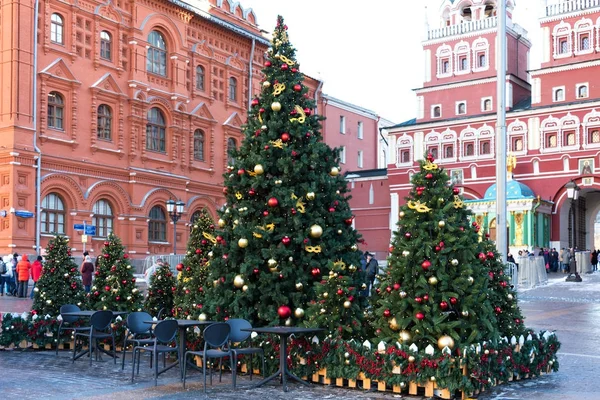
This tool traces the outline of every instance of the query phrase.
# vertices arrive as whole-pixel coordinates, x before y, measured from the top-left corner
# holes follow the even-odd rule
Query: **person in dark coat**
[[[371,291],[373,286],[376,276],[379,272],[379,268],[378,263],[373,254],[367,251],[365,255],[366,257],[366,273],[369,295],[373,294]]]
[[[82,264],[81,267],[82,280],[86,293],[90,292],[92,281],[92,275],[94,271],[94,264],[93,264],[90,256],[86,255]]]
[[[598,252],[599,251],[595,250],[591,253],[591,263],[593,268],[592,269],[593,271],[597,271],[598,257]]]

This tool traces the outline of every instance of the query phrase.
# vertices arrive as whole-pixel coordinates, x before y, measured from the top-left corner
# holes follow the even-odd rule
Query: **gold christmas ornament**
[[[216,287],[218,284],[218,280],[214,280],[213,282],[213,286]]]
[[[349,308],[351,307],[351,302],[349,301],[345,301],[343,304],[344,308],[348,309]]]
[[[474,280],[474,278],[470,276],[469,276],[467,280],[468,280],[469,284],[473,284]]]
[[[271,109],[276,112],[280,111],[281,109],[281,104],[278,102],[273,102],[271,105]]]
[[[236,275],[234,278],[233,282],[235,287],[238,288],[242,288],[240,287],[244,286],[245,282],[242,276],[240,275]]]
[[[399,326],[395,317],[389,321],[389,326],[391,330],[397,331],[399,328]]]
[[[405,216],[405,212],[403,211],[402,210],[399,214],[399,217],[402,218]]]
[[[285,324],[285,326],[291,326],[292,324],[292,320],[293,319],[290,318],[286,319]]]
[[[207,318],[206,314],[202,313],[201,313],[198,318],[200,322],[201,321],[206,321],[207,319]]]
[[[310,227],[310,236],[313,238],[319,238],[321,237],[323,233],[323,228],[322,230],[321,226],[315,224]]]
[[[303,309],[301,308],[296,308],[294,312],[295,317],[297,318],[301,318],[303,317],[305,313]]]
[[[246,248],[248,245],[248,240],[245,238],[240,238],[238,241],[238,246],[241,248]]]
[[[438,283],[438,279],[434,276],[433,276],[428,279],[429,284],[434,285],[436,285]]]
[[[334,176],[334,177],[338,175],[339,173],[339,169],[336,167],[332,167],[329,174],[331,175],[329,176]]]
[[[222,228],[225,226],[225,221],[223,219],[219,219],[218,221],[218,225],[221,229]]]
[[[209,258],[211,258],[212,259],[214,255],[214,254],[211,250],[208,254]]]
[[[358,250],[358,246],[355,244],[354,243],[351,247],[352,252],[353,251],[357,251]]]
[[[315,199],[315,193],[313,192],[308,192],[306,195],[307,200],[310,200],[311,201]]]
[[[458,266],[459,262],[457,259],[453,259],[452,258],[451,263],[453,266]]]
[[[267,262],[269,268],[273,268],[277,267],[277,263],[278,264],[276,260],[271,258]]]
[[[268,81],[264,81],[263,83],[263,87],[267,88],[271,86],[271,83]]]
[[[455,343],[454,342],[453,338],[447,335],[444,335],[439,338],[437,343],[440,350],[445,348],[446,347],[453,349]]]
[[[404,291],[400,291],[399,294],[401,298],[405,298],[407,297],[407,293]]]
[[[435,382],[436,381],[436,377],[435,376],[431,376],[430,379],[430,381]]]
[[[400,343],[405,343],[410,341],[411,340],[411,336],[410,332],[406,330],[403,330],[399,332],[399,339]]]
[[[248,290],[248,286],[247,285],[243,285],[242,287],[242,291],[246,292]]]
[[[462,316],[467,317],[469,316],[469,312],[467,310],[463,310],[465,311],[462,311]]]
[[[341,235],[343,232],[341,229],[337,231],[338,235]]]
[[[415,357],[413,356],[409,356],[408,360],[411,364],[412,363],[415,361]]]
[[[264,169],[262,165],[260,164],[256,164],[254,168],[254,172],[258,175],[262,175],[264,173]]]
[[[513,299],[513,295],[509,293],[507,296],[508,299],[511,300]]]
[[[295,284],[296,290],[301,291],[303,288],[303,284],[300,282],[299,282]]]
[[[351,265],[347,268],[352,272],[356,271],[357,267],[353,265]]]
[[[443,228],[445,225],[446,224],[444,220],[442,220],[438,222],[438,226],[441,228]]]
[[[324,292],[322,296],[324,297],[322,298],[328,298],[328,292]]]

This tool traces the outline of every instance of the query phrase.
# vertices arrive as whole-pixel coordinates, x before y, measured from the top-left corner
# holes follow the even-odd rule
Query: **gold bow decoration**
[[[246,171],[247,174],[252,177],[256,177],[257,175],[258,174],[252,171]]]
[[[438,169],[438,165],[429,161],[426,161],[426,163],[423,167],[424,170],[431,171],[436,170]]]
[[[277,83],[273,85],[274,90],[273,91],[273,95],[277,96],[281,94],[285,89],[285,84],[281,83]]]
[[[343,270],[346,268],[346,263],[341,260],[338,260],[333,263],[334,267],[339,268]]]
[[[253,231],[253,236],[256,238],[260,238],[258,239],[262,238],[262,234],[254,232]]]
[[[304,111],[299,105],[295,105],[295,110],[299,115],[300,113],[300,117],[290,119],[290,122],[298,122],[302,124],[304,123],[306,119],[306,115]]]
[[[266,229],[265,230],[269,231],[267,232],[272,232],[274,231],[275,225],[274,223],[271,223],[266,225]]]
[[[273,58],[275,58],[279,59],[290,66],[292,66],[296,63],[294,61],[290,59],[283,55],[277,55]]]
[[[458,195],[454,195],[454,208],[457,209],[461,208],[464,206],[464,202]]]
[[[317,245],[318,246],[306,246],[305,249],[307,252],[312,253],[321,253],[321,246]]]
[[[414,201],[410,200],[407,204],[408,207],[417,211],[418,212],[423,213],[431,211],[431,209],[424,204],[419,201],[414,202]]]
[[[236,199],[241,200],[243,197],[243,195],[239,192],[238,191],[235,195]]]
[[[263,123],[262,117],[261,114],[262,113],[259,109],[258,116],[258,118],[261,124]]]
[[[296,200],[294,199],[298,199],[298,198],[293,192],[291,195],[291,199]]]
[[[216,244],[216,238],[212,235],[206,232],[203,232],[202,234],[204,238],[208,239],[210,241],[214,244]]]
[[[296,207],[299,212],[303,214],[306,212],[305,207],[305,203],[302,202],[302,198],[301,198],[297,200]]]
[[[281,149],[283,149],[283,146],[284,144],[281,139],[278,139],[274,141],[270,141],[270,142],[273,146],[274,147]]]

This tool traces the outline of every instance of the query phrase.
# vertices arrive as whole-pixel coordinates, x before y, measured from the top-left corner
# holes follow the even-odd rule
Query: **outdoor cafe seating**
[[[153,330],[154,337],[151,345],[138,345],[134,347],[132,359],[133,359],[131,381],[133,382],[135,373],[136,361],[137,363],[137,372],[139,375],[139,366],[142,351],[151,353],[154,376],[155,385],[157,385],[157,379],[159,375],[179,364],[177,362],[173,363],[168,366],[165,365],[166,362],[163,358],[163,369],[158,370],[158,358],[159,354],[172,353],[179,353],[179,348],[175,339],[178,329],[178,322],[175,320],[164,320],[158,322]]]
[[[89,330],[82,332],[76,332],[74,336],[73,363],[77,359],[86,354],[89,354],[90,362],[90,367],[92,364],[92,359],[91,355],[92,350],[95,350],[96,360],[98,360],[98,351],[100,350],[112,356],[115,364],[116,364],[116,357],[115,337],[111,325],[113,317],[113,312],[105,310],[106,311],[97,311],[92,314],[90,318],[90,323]],[[99,349],[99,342],[108,339],[112,339],[112,353]],[[78,354],[78,341],[83,341],[81,340],[88,339],[88,349],[83,351]],[[82,343],[80,347],[84,347]]]

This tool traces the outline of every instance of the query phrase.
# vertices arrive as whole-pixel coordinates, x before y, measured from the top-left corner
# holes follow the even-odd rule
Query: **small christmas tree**
[[[426,160],[420,161],[420,171],[412,176],[413,188],[401,209],[398,230],[394,235],[391,254],[388,260],[387,274],[381,278],[375,299],[376,327],[380,337],[392,342],[415,343],[420,350],[429,345],[453,348],[455,343],[460,348],[475,343],[494,340],[499,337],[497,319],[490,300],[488,263],[494,256],[489,257],[479,241],[477,224],[469,220],[471,214],[465,207],[457,188],[450,187],[448,175],[435,164],[432,156],[428,155]]]
[[[208,260],[209,254],[214,246],[213,241],[215,241],[214,233],[215,229],[214,223],[207,211],[203,209],[200,213],[199,217],[194,221],[187,247],[187,252],[182,264],[178,277],[178,281],[177,292],[175,300],[175,313],[179,318],[190,319],[198,319],[203,312],[206,293],[208,286]]]
[[[163,310],[162,316],[171,316],[173,308],[176,288],[176,282],[172,272],[168,263],[164,263],[158,267],[154,273],[150,276],[148,292],[144,305],[145,310],[153,316],[157,316],[160,311]]]
[[[69,239],[61,235],[56,235],[49,243],[46,249],[46,258],[43,264],[42,274],[34,290],[34,299],[31,312],[42,316],[47,315],[55,317],[59,315],[61,306],[67,304],[74,304],[82,308],[86,308],[86,299],[84,290],[81,279],[81,274],[77,265],[72,259],[69,243]]]
[[[339,151],[329,148],[322,140],[320,117],[314,114],[315,105],[308,94],[282,17],[278,17],[271,48],[268,52],[260,96],[253,99],[244,131],[245,138],[238,151],[233,152],[234,163],[225,177],[227,209],[220,213],[223,229],[217,232],[214,256],[209,269],[214,286],[207,297],[210,303],[210,319],[222,320],[227,317],[247,318],[254,326],[277,325],[326,327],[332,335],[359,338],[362,333],[363,297],[357,296],[362,284],[359,270],[358,234],[352,227],[352,215],[348,202],[347,183],[339,169]]]
[[[92,292],[88,294],[92,308],[99,310],[126,311],[141,311],[142,295],[136,285],[136,281],[127,254],[124,253],[124,247],[121,243],[121,241],[114,233],[110,233],[104,243],[104,246],[97,270],[95,272],[95,280],[92,288]]]

